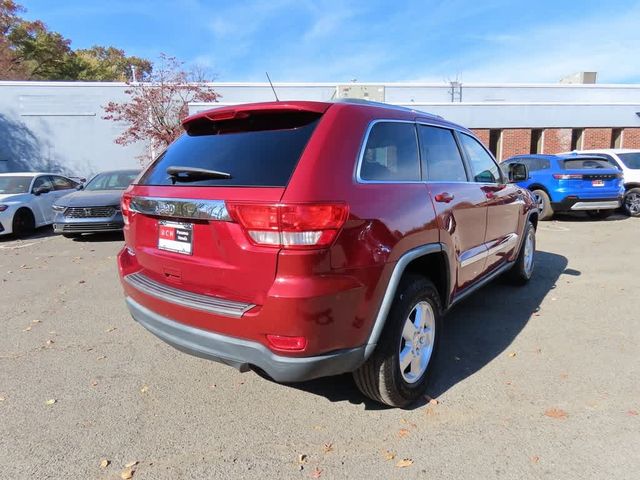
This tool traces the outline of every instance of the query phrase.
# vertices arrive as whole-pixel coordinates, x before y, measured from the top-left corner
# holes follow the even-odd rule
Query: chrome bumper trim
[[[621,201],[600,201],[598,202],[578,202],[574,204],[571,208],[571,210],[590,210],[611,209],[615,209],[621,206]]]
[[[141,292],[159,299],[163,301],[206,312],[228,317],[239,318],[246,312],[256,305],[229,300],[211,296],[193,293],[163,284],[151,279],[142,273],[134,273],[124,277],[124,280],[130,285]]]
[[[131,211],[143,214],[168,218],[208,220],[232,221],[228,212],[224,200],[218,200],[188,199],[164,198],[135,196],[131,199],[130,208]]]

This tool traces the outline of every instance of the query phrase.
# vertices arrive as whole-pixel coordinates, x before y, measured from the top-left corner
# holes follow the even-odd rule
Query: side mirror
[[[84,185],[83,184],[79,184],[76,186],[76,190],[82,190],[84,189]]]
[[[529,179],[529,172],[528,168],[525,164],[521,163],[513,163],[509,165],[508,174],[509,182],[514,183],[525,181]]]
[[[33,189],[33,194],[37,196],[41,195],[42,194],[48,193],[52,190],[51,189],[45,186],[40,186]]]

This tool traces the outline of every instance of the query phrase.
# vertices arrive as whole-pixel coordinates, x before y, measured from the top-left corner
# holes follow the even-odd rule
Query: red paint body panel
[[[118,257],[121,277],[138,271],[158,282],[199,294],[253,304],[253,308],[237,318],[214,315],[150,297],[123,281],[125,293],[142,305],[172,320],[201,329],[257,342],[269,348],[266,334],[307,338],[305,350],[277,353],[292,357],[311,356],[365,345],[370,334],[395,265],[406,252],[420,246],[442,243],[448,256],[450,284],[446,287],[448,298],[454,298],[489,271],[514,257],[517,248],[462,266],[460,261],[485,251],[506,235],[522,232],[525,218],[534,206],[529,198],[513,185],[506,185],[488,195],[483,184],[461,182],[361,183],[356,180],[356,167],[365,134],[372,121],[381,119],[413,121],[420,119],[448,128],[462,129],[436,117],[426,117],[421,113],[371,104],[307,102],[271,102],[220,108],[188,117],[184,122],[233,118],[239,112],[313,112],[322,115],[286,187],[279,188],[249,187],[132,186],[127,193],[135,196],[282,204],[341,202],[349,206],[349,216],[330,248],[306,251],[257,246],[251,242],[239,224],[232,221],[193,221],[193,255],[166,252],[157,248],[159,217],[135,213],[125,228],[126,246]],[[447,201],[432,201],[439,194],[448,194]]]

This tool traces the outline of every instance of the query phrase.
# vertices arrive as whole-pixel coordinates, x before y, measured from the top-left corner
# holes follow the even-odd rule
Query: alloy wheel
[[[435,339],[435,316],[432,308],[429,302],[425,301],[421,301],[414,306],[404,324],[400,341],[400,353],[399,358],[400,370],[405,381],[409,383],[415,383],[421,379],[427,368],[434,349]]]

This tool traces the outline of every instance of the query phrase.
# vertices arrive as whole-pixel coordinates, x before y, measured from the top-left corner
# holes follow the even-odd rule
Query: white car
[[[54,213],[51,206],[57,199],[74,191],[79,184],[71,179],[57,174],[28,172],[30,173],[0,173],[0,235],[13,234],[20,236],[29,234],[36,228],[47,225],[52,224]]]
[[[573,153],[584,154],[582,153],[594,154],[604,157],[612,164],[622,171],[624,176],[625,195],[623,201],[623,207],[628,215],[635,217],[640,217],[640,150],[636,149],[605,149],[597,150],[584,150],[574,151]]]

